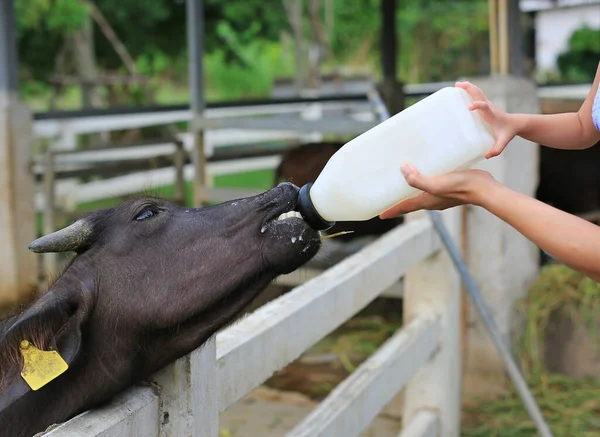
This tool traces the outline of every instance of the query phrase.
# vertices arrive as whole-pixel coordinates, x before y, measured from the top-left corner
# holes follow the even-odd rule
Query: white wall
[[[535,19],[536,31],[536,61],[538,73],[542,74],[555,71],[556,67],[556,62],[558,55],[567,50],[569,38],[575,30],[585,25],[594,28],[600,28],[600,0],[593,3],[587,2],[578,6],[547,9],[537,11]],[[525,2],[522,2],[521,7],[522,11],[527,11]]]

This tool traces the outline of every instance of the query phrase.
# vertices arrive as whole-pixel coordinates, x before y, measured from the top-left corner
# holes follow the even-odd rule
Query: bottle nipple
[[[308,225],[312,228],[318,231],[321,231],[329,229],[335,225],[335,222],[328,221],[322,218],[317,211],[310,197],[310,189],[313,184],[312,182],[307,184],[300,188],[297,204],[297,209],[301,214]]]

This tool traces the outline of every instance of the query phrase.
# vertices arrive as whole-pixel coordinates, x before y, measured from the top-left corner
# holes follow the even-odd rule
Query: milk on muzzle
[[[367,221],[401,201],[421,193],[407,184],[400,170],[402,163],[411,162],[424,176],[436,176],[457,170],[468,168],[481,161],[495,142],[490,126],[483,121],[478,111],[469,111],[472,98],[464,89],[453,87],[446,87],[402,111],[345,144],[341,149],[332,156],[315,182],[301,187],[297,208],[310,226],[321,231],[330,228],[337,221]]]

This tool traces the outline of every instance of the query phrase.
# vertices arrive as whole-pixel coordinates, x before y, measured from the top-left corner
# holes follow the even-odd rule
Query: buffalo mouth
[[[294,243],[297,241],[304,241],[303,236],[307,236],[308,240],[313,239],[320,241],[320,233],[310,227],[299,212],[291,210],[280,214],[275,218],[266,221],[261,230],[262,235],[275,232],[279,234],[290,234],[290,242]]]
[[[321,247],[321,241],[319,232],[310,227],[299,212],[293,210],[295,203],[286,205],[288,209],[275,211],[271,219],[266,221],[260,230],[263,240],[263,254],[271,267],[275,268],[280,273],[289,273],[298,268],[315,256]]]

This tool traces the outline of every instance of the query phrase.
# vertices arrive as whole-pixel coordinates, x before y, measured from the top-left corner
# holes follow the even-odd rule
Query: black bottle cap
[[[321,231],[329,229],[335,225],[335,222],[330,222],[323,219],[316,210],[309,195],[311,186],[314,184],[312,182],[305,185],[300,189],[296,208],[302,215],[304,219],[310,227],[316,230]]]

